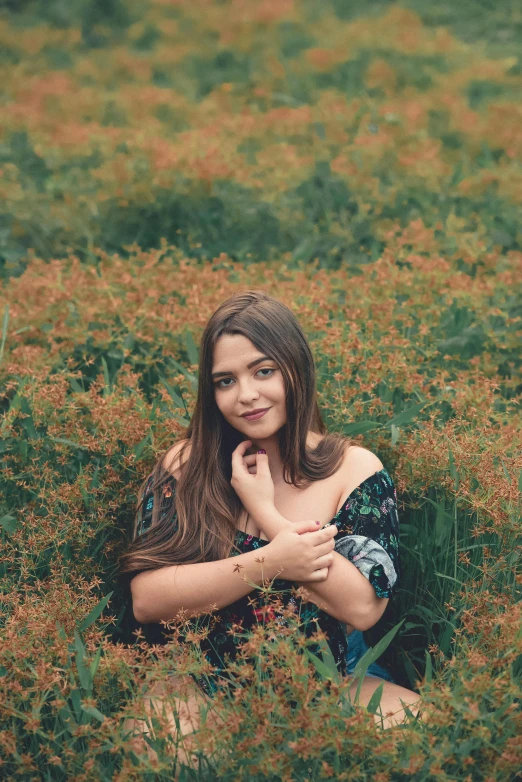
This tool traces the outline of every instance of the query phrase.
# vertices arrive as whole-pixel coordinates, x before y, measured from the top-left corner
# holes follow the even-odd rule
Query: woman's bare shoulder
[[[171,473],[176,480],[179,480],[180,470],[189,457],[191,449],[191,444],[187,438],[176,443],[165,455],[162,462],[162,466],[166,471]],[[183,449],[183,454],[180,453]]]
[[[346,448],[343,462],[340,471],[350,483],[356,486],[378,471],[382,470],[384,466],[379,458],[371,451],[363,447],[355,445],[348,445]]]
[[[383,469],[383,465],[379,458],[371,451],[361,446],[356,445],[352,445],[347,441],[344,453],[343,462],[340,469],[352,471],[356,468],[364,471],[366,469],[376,471]],[[307,445],[312,448],[316,448],[319,443],[324,439],[325,435],[310,431],[308,437]]]
[[[352,445],[347,444],[343,461],[336,474],[338,478],[337,485],[339,492],[337,512],[341,509],[347,496],[351,495],[353,491],[372,475],[384,468],[382,463],[378,457],[370,451],[360,446]]]

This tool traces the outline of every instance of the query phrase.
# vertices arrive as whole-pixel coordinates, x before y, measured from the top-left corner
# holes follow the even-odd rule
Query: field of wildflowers
[[[0,3],[0,67],[3,89],[0,131],[0,519],[1,551],[0,720],[0,778],[82,782],[173,779],[168,730],[156,725],[157,764],[130,751],[122,721],[138,707],[141,691],[171,670],[197,670],[197,654],[175,644],[150,650],[136,635],[116,573],[116,560],[129,538],[137,489],[160,452],[182,435],[195,400],[199,337],[209,315],[229,294],[261,286],[292,307],[309,337],[317,362],[321,406],[327,424],[376,452],[394,477],[400,501],[403,584],[369,641],[376,646],[401,623],[383,655],[399,683],[422,693],[423,717],[384,732],[369,711],[340,698],[343,688],[324,658],[304,657],[293,632],[271,640],[271,621],[248,641],[261,665],[239,664],[236,698],[216,700],[223,728],[199,731],[200,769],[179,769],[182,780],[334,780],[503,782],[514,779],[522,766],[522,629],[520,552],[522,512],[522,171],[522,12],[515,0],[489,5],[472,0],[454,8],[429,0],[363,3],[359,0],[86,0]]]

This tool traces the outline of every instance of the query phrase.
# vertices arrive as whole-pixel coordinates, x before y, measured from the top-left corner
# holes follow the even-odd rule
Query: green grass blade
[[[354,436],[368,432],[369,431],[379,428],[383,425],[374,421],[357,421],[350,424],[343,425],[343,433],[347,436]]]
[[[359,679],[355,700],[357,703],[359,698],[362,685],[368,667],[374,662],[376,662],[388,647],[405,620],[401,620],[398,624],[393,627],[374,647],[370,647],[361,658],[356,665],[353,674],[354,679]]]
[[[7,514],[0,518],[0,526],[3,527],[7,534],[11,534],[15,532],[18,528],[19,524],[18,520],[14,517],[8,514]]]
[[[78,626],[78,631],[82,632],[95,622],[104,610],[113,594],[112,590],[108,595],[104,596],[98,603],[91,611],[88,615]]]
[[[425,653],[426,661],[425,679],[429,684],[432,680],[433,669],[432,660],[430,654],[427,649]]]
[[[392,419],[386,422],[386,426],[390,426],[393,425],[397,427],[406,424],[411,423],[426,404],[425,402],[422,402],[411,406],[405,410],[400,413]]]
[[[376,689],[372,695],[367,705],[367,709],[370,713],[375,714],[379,708],[382,697],[385,682],[383,680]]]
[[[111,389],[110,378],[108,367],[107,363],[103,355],[101,358],[103,373],[105,384],[105,393],[109,393]]]
[[[74,633],[76,654],[76,665],[81,686],[86,690],[90,692],[92,688],[92,682],[89,670],[85,664],[85,652],[86,652],[84,644],[77,631],[75,629]]]
[[[306,648],[305,653],[309,660],[311,661],[318,672],[324,679],[332,680],[336,680],[333,675],[328,665],[323,662],[320,658],[308,650]]]
[[[8,329],[9,315],[9,305],[7,304],[5,308],[2,327],[2,339],[0,345],[0,363],[1,363],[3,356],[5,344],[7,336]]]
[[[185,331],[185,344],[187,352],[188,357],[191,365],[199,364],[199,352],[194,340],[192,333],[189,331]]]
[[[105,720],[105,716],[95,707],[91,706],[84,706],[82,703],[81,707],[84,712],[88,715],[96,719],[101,723]]]

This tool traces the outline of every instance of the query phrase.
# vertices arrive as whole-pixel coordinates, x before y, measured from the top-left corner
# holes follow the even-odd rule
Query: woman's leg
[[[166,687],[163,682],[156,684],[143,698],[143,704],[148,720],[154,715],[165,720],[167,729],[174,739],[173,756],[177,756],[176,776],[181,762],[193,768],[197,768],[197,757],[195,753],[195,743],[192,734],[200,728],[202,707],[210,704],[210,699],[206,697],[193,681],[191,676],[169,676],[169,691],[177,693],[168,699],[174,708],[167,702]],[[144,719],[134,719],[130,718],[124,721],[124,731],[134,731],[129,740],[129,745],[137,756],[146,753],[153,765],[157,765],[158,757],[156,751],[151,748],[145,740],[144,735],[150,736],[151,728]],[[207,721],[216,721],[213,712],[209,711],[206,717]],[[176,724],[175,712],[179,721],[179,731]]]
[[[373,676],[366,676],[363,680],[358,702],[362,705],[367,706],[375,690],[384,682],[384,686],[380,703],[380,708],[374,718],[377,723],[385,728],[401,723],[406,719],[406,713],[402,704],[406,706],[414,715],[418,714],[420,706],[420,697],[417,693],[398,685]],[[355,699],[358,686],[358,679],[350,685],[350,696]],[[382,722],[380,715],[382,711]]]

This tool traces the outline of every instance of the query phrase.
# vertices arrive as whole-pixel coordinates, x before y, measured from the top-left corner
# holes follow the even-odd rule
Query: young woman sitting
[[[282,590],[284,605],[293,601],[310,634],[319,626],[325,633],[340,674],[349,675],[363,652],[362,632],[378,622],[397,584],[399,572],[397,498],[392,480],[378,457],[337,434],[327,432],[318,408],[314,360],[305,336],[291,309],[263,291],[245,291],[225,301],[209,319],[201,339],[198,392],[194,412],[183,439],[163,454],[141,488],[133,542],[119,564],[121,572],[129,581],[134,615],[153,642],[166,642],[159,624],[179,617],[213,616],[212,630],[201,646],[216,672],[210,677],[174,678],[187,703],[177,699],[180,731],[184,736],[198,729],[200,708],[227,678],[225,654],[234,659],[241,641],[228,631],[240,621],[245,631],[261,620],[260,593],[251,586],[272,578],[274,587]],[[381,705],[387,726],[404,719],[403,703],[414,709],[419,695],[388,680],[384,684]],[[366,705],[387,672],[370,667],[361,687],[360,702]],[[142,740],[147,728],[131,720],[126,727],[134,731],[133,748],[154,754]],[[144,697],[146,711],[162,708],[165,692],[160,686]],[[291,595],[291,584],[307,590],[302,599]],[[183,751],[179,757],[190,764],[190,757]],[[172,732],[178,730],[171,714]]]

